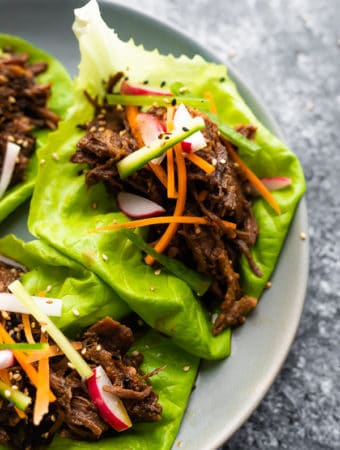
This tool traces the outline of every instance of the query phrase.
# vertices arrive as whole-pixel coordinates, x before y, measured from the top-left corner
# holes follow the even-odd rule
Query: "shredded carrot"
[[[202,202],[206,199],[208,195],[208,191],[206,190],[202,190],[198,195],[198,200]]]
[[[245,174],[250,182],[276,212],[277,214],[281,214],[281,210],[280,207],[268,189],[264,185],[261,181],[252,171],[242,160],[237,153],[231,146],[227,146],[227,149],[235,163],[237,163],[241,169]]]
[[[46,292],[44,291],[39,291],[37,294],[38,297],[46,297]]]
[[[27,360],[25,355],[22,351],[16,350],[13,353],[17,361],[21,366],[34,386],[37,387],[38,385],[38,375],[35,369]],[[0,334],[5,344],[6,343],[16,343],[7,332],[4,327],[0,323]],[[48,397],[50,402],[55,401],[55,397],[53,393],[49,390]]]
[[[126,117],[132,133],[137,141],[137,142],[140,147],[144,146],[144,142],[141,135],[140,130],[137,123],[138,108],[135,106],[128,105],[127,107],[126,105]]]
[[[215,171],[215,167],[204,159],[195,153],[191,153],[185,155],[187,159],[191,161],[192,163],[196,165],[208,174],[209,174]]]
[[[91,234],[103,231],[107,231],[118,230],[126,228],[138,228],[152,225],[165,224],[172,224],[176,225],[181,224],[192,224],[209,225],[213,222],[204,217],[192,216],[177,216],[164,216],[154,217],[143,219],[138,219],[130,222],[114,223],[97,228],[89,231]],[[228,228],[232,229],[236,229],[236,224],[232,222],[227,221],[223,221]]]
[[[167,190],[167,194],[168,198],[177,198],[178,194],[175,188],[175,174],[174,157],[173,148],[170,148],[167,152],[167,171],[168,179]],[[169,132],[173,131],[174,127],[173,117],[174,115],[174,107],[167,107],[167,121],[166,119],[167,126],[167,131]]]
[[[167,158],[167,170],[168,176],[167,193],[167,197],[170,198],[177,198],[178,194],[176,191],[175,186],[175,173],[174,158],[173,149],[171,148],[166,152]]]
[[[175,145],[175,151],[177,166],[178,190],[178,196],[174,212],[174,217],[182,215],[184,211],[185,207],[187,192],[187,175],[185,162],[184,158],[182,154],[182,148],[180,144]],[[166,249],[177,230],[178,226],[178,222],[174,222],[169,225],[164,233],[156,244],[154,248],[157,252],[162,253]],[[150,265],[154,262],[154,258],[150,255],[145,256],[145,262]]]
[[[34,362],[39,361],[42,357],[46,358],[50,358],[56,356],[62,355],[63,353],[56,345],[52,345],[46,350],[42,350],[32,351],[27,355],[26,360],[31,363]],[[82,348],[82,343],[77,341],[76,342],[72,342],[71,345],[77,350],[81,350]]]
[[[24,331],[26,339],[28,343],[35,343],[35,341],[32,334],[31,325],[29,317],[29,314],[22,314],[22,320],[24,327]]]
[[[204,97],[208,100],[209,100],[210,104],[210,111],[215,114],[217,114],[217,109],[216,105],[215,100],[211,92],[209,91],[208,91],[204,93]]]
[[[33,425],[39,425],[43,417],[48,411],[49,407],[49,403],[48,394],[50,390],[49,375],[49,362],[48,358],[44,357],[39,360],[38,365],[38,384],[36,392],[36,397],[33,412]],[[46,337],[45,333],[41,332],[40,342],[44,343],[48,342],[48,338]]]
[[[159,164],[154,164],[150,162],[149,161],[148,166],[163,185],[167,190],[168,182],[167,175],[165,171],[161,165]]]

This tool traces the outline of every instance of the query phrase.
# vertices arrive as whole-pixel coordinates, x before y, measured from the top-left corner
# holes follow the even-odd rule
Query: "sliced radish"
[[[202,133],[198,131],[187,138],[181,143],[183,151],[187,153],[194,152],[203,148],[207,145],[204,137]],[[187,109],[184,104],[181,103],[177,108],[173,120],[175,129],[179,129],[188,128],[193,119],[191,115]]]
[[[261,181],[267,188],[270,191],[279,190],[284,188],[292,183],[292,179],[285,177],[273,177],[269,178],[262,178]]]
[[[135,218],[144,218],[157,216],[165,212],[164,208],[158,204],[150,200],[140,196],[126,192],[120,192],[117,197],[117,201],[119,209],[125,214],[130,217]]]
[[[20,146],[12,142],[7,142],[4,161],[0,178],[0,198],[3,196],[9,185],[13,174],[16,163],[16,160],[20,151]]]
[[[103,390],[104,386],[112,386],[112,384],[105,372],[102,366],[97,366],[93,371],[93,376],[87,379],[87,384],[90,397],[96,406],[102,418],[118,432],[123,431],[131,427],[132,424],[124,405],[118,396]]]
[[[0,310],[11,312],[20,313],[30,313],[26,307],[20,302],[16,296],[10,293],[0,293]],[[34,300],[45,313],[50,316],[60,317],[62,312],[62,300],[58,299],[43,297],[33,297]]]
[[[163,122],[152,114],[144,113],[140,113],[137,117],[137,123],[139,127],[141,134],[143,140],[145,145],[149,145],[156,140],[160,135],[166,131],[166,128]],[[165,152],[162,156],[154,159],[151,162],[155,164],[161,164],[165,156]]]
[[[121,94],[130,95],[148,95],[167,96],[171,96],[173,95],[170,91],[166,90],[156,89],[158,88],[146,87],[145,85],[131,84],[125,80],[121,83],[120,90]]]
[[[10,350],[0,350],[0,369],[4,369],[10,367],[14,365],[14,356],[12,351]]]
[[[166,128],[163,122],[155,116],[151,114],[145,113],[139,113],[136,118],[139,129],[143,140],[145,145],[149,145],[158,138],[158,136],[166,131]]]

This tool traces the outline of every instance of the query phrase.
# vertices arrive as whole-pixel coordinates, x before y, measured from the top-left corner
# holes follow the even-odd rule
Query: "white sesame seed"
[[[185,93],[188,89],[188,87],[186,86],[182,86],[179,90],[180,93]]]
[[[52,159],[56,161],[60,161],[58,160],[60,159],[58,154],[55,152],[52,154]]]
[[[225,164],[226,162],[226,160],[224,159],[220,159],[220,161],[218,161],[222,164]]]
[[[6,389],[4,392],[4,396],[7,398],[9,398],[11,395],[11,391]]]
[[[46,162],[46,160],[45,159],[41,159],[40,161],[40,165],[44,165]]]
[[[268,281],[265,286],[267,289],[271,288],[272,284],[270,281]]]
[[[84,355],[85,355],[85,354],[87,350],[85,347],[81,350],[81,354]]]
[[[190,370],[190,366],[184,366],[183,369],[184,372],[188,372]]]
[[[160,267],[158,270],[157,268],[154,272],[155,275],[160,275],[161,271]]]
[[[70,362],[67,363],[67,364],[69,368],[74,369],[74,365]]]
[[[108,257],[106,254],[102,254],[102,258],[104,261],[108,261],[109,258]]]
[[[96,347],[97,352],[98,351],[101,351],[102,349],[102,347],[99,343]]]
[[[48,285],[45,291],[47,293],[51,291],[52,287],[52,285]]]
[[[73,308],[72,311],[72,312],[77,318],[80,314],[77,308]]]
[[[8,99],[9,103],[13,103],[12,104],[16,103],[16,101],[15,97],[11,96],[9,96]]]
[[[105,128],[101,126],[98,128],[99,133],[100,132],[104,132],[105,130]]]
[[[217,159],[215,158],[213,158],[211,163],[212,163],[213,166],[216,166],[217,164]]]
[[[5,320],[9,320],[10,318],[10,316],[7,311],[1,311],[2,318],[3,317]]]
[[[151,292],[154,292],[155,291],[155,287],[151,286],[150,289]]]
[[[306,233],[305,232],[301,232],[300,234],[300,238],[301,240],[305,240],[306,238]]]
[[[123,110],[123,106],[121,104],[117,104],[116,107],[117,111],[122,111]]]

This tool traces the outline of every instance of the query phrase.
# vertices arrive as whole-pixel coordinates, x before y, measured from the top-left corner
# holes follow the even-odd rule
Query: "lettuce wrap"
[[[85,327],[108,315],[118,320],[126,313],[127,307],[119,309],[114,301],[116,293],[95,275],[76,262],[66,257],[42,241],[34,241],[26,243],[11,235],[0,239],[0,254],[16,260],[27,267],[28,271],[20,279],[32,295],[36,294],[50,286],[49,296],[63,299],[63,315],[59,318],[53,318],[53,321],[71,337]],[[147,373],[166,364],[166,368],[152,379],[153,390],[159,394],[159,400],[163,408],[162,419],[158,422],[136,424],[129,430],[98,442],[75,441],[56,436],[49,447],[53,449],[65,448],[72,449],[94,448],[107,449],[111,448],[120,449],[170,449],[175,438],[194,382],[199,362],[198,358],[181,351],[168,339],[151,330],[136,342],[131,350],[138,349],[144,356],[143,370]],[[80,314],[76,317],[71,311],[75,306]],[[188,370],[182,370],[186,366]]]
[[[285,176],[294,180],[289,187],[273,194],[283,212],[278,216],[262,198],[256,199],[253,208],[261,233],[252,251],[253,258],[264,274],[260,279],[251,272],[244,257],[241,261],[241,285],[245,293],[258,298],[263,290],[274,268],[298,202],[305,190],[305,183],[302,169],[295,155],[258,121],[239,94],[235,85],[229,77],[225,66],[209,62],[197,55],[191,59],[185,56],[161,55],[157,50],[147,51],[141,46],[136,46],[133,41],[124,42],[102,21],[97,4],[94,0],[76,12],[74,30],[79,42],[81,57],[78,76],[75,82],[75,100],[71,115],[49,139],[47,144],[39,153],[39,157],[47,161],[40,169],[29,217],[29,228],[33,234],[49,242],[60,251],[89,268],[108,284],[130,308],[136,312],[152,327],[171,337],[176,344],[195,355],[208,359],[226,358],[230,351],[230,329],[215,337],[211,333],[211,320],[194,293],[185,282],[165,270],[158,274],[143,262],[143,254],[119,231],[96,234],[88,234],[89,230],[115,221],[120,222],[128,219],[118,210],[114,197],[108,195],[102,183],[86,188],[84,174],[69,160],[84,132],[76,126],[92,120],[93,107],[84,96],[84,90],[101,101],[104,95],[103,81],[122,70],[133,84],[147,80],[151,86],[160,86],[165,80],[167,85],[185,85],[193,96],[202,97],[207,90],[214,96],[219,121],[230,126],[241,124],[253,124],[257,126],[256,139],[259,149],[253,152],[240,150],[240,156],[259,177]],[[50,155],[57,150],[60,159],[56,162]]]
[[[48,63],[48,69],[42,74],[37,77],[38,82],[43,83],[52,83],[52,93],[48,103],[49,108],[61,118],[65,117],[68,109],[72,102],[72,83],[68,74],[62,65],[55,58],[26,41],[20,38],[9,35],[0,34],[0,48],[9,47],[18,53],[25,53],[29,54],[29,62],[44,62]],[[8,189],[0,200],[0,222],[3,220],[21,204],[30,197],[33,191],[35,180],[37,173],[37,158],[34,153],[25,173],[26,177],[25,181],[16,184]],[[37,129],[32,133],[36,138],[36,151],[46,144],[48,134],[52,130],[46,129]]]

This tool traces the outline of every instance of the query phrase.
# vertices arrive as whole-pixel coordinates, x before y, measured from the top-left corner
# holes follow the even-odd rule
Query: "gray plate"
[[[272,279],[273,286],[262,297],[259,305],[249,319],[246,325],[234,333],[232,356],[223,362],[203,364],[180,431],[174,447],[195,450],[216,448],[231,436],[251,414],[273,382],[285,359],[294,338],[302,310],[306,288],[308,269],[308,242],[300,240],[299,233],[307,230],[307,216],[305,200],[301,201]],[[76,41],[71,31],[74,7],[82,6],[84,2],[69,0],[48,1],[44,0],[0,0],[0,31],[18,35],[29,40],[53,54],[63,62],[72,75],[76,74],[79,57]],[[102,2],[102,12],[105,19],[119,34],[124,40],[132,36],[139,43],[143,43],[149,50],[157,46],[162,52],[192,55],[198,53],[209,60],[218,61],[215,56],[181,33],[154,19],[122,6],[107,2]],[[263,108],[233,69],[231,73],[245,99],[262,122],[276,134],[281,135],[280,130],[267,111]],[[28,237],[25,221],[28,209],[27,204],[14,214],[1,226],[0,233],[14,232],[23,237]]]

